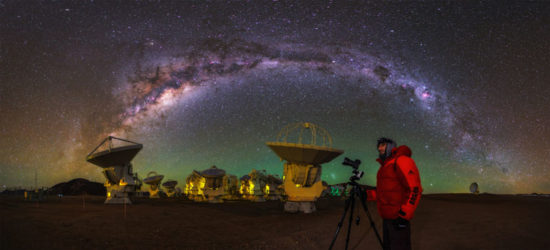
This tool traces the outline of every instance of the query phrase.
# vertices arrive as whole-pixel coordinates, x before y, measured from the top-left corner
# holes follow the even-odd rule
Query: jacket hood
[[[405,145],[402,145],[396,148],[392,149],[392,158],[395,158],[401,156],[405,156],[410,157],[412,156],[412,152],[410,148],[409,147]]]
[[[412,156],[412,152],[410,148],[409,147],[405,145],[402,145],[398,147],[392,149],[392,153],[391,157],[383,161],[379,158],[376,160],[380,163],[383,164],[383,162],[396,158],[400,156],[405,156],[410,157]]]

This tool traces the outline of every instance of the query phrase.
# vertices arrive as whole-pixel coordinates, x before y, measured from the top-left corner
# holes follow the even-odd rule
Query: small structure
[[[287,160],[284,164],[283,186],[288,199],[285,205],[285,211],[290,212],[296,212],[301,211],[305,213],[310,213],[316,210],[314,203],[321,194],[325,188],[321,181],[321,164],[329,162],[344,152],[344,151],[332,148],[332,139],[326,130],[313,124],[307,123],[302,123],[292,124],[282,129],[278,135],[276,142],[269,142],[265,143],[283,160]],[[302,144],[303,137],[310,134],[310,144]],[[296,139],[296,143],[287,142],[287,139]],[[308,130],[311,133],[303,133]],[[316,139],[320,136],[320,140]]]
[[[280,200],[283,198],[284,194],[284,190],[282,178],[281,180],[278,175],[274,175],[276,176],[270,174],[270,175],[267,176],[267,182],[265,188],[265,196],[266,200]]]
[[[239,187],[239,193],[242,199],[249,199],[249,196],[251,192],[250,185],[251,187],[249,180],[250,182],[251,177],[247,174],[246,174],[239,179],[240,182]]]
[[[24,192],[24,199],[30,201],[43,201],[46,194],[46,189],[42,188],[38,189],[38,188],[35,189],[30,191],[26,190]]]
[[[248,175],[250,176],[249,185],[249,194],[248,198],[252,201],[257,202],[262,202],[266,201],[266,197],[265,197],[267,193],[266,191],[267,179],[266,172],[265,170],[259,171],[252,169],[252,170]]]
[[[203,189],[205,185],[206,180],[198,171],[194,170],[193,171],[186,179],[186,184],[184,192],[187,197],[191,200],[199,202],[207,199],[204,195]]]
[[[143,179],[143,182],[149,185],[149,198],[160,198],[160,196],[164,195],[164,194],[160,186],[161,181],[164,177],[164,175],[160,175],[155,172],[156,171],[152,171],[148,173],[147,178]]]
[[[176,197],[180,196],[181,192],[180,188],[176,189],[176,185],[179,183],[175,180],[169,180],[165,182],[162,185],[166,190],[165,194],[166,192],[167,197]]]
[[[234,175],[230,175],[226,174],[223,179],[223,185],[225,193],[223,197],[224,200],[235,200],[239,198],[239,194],[238,189],[239,182],[236,176]]]
[[[87,155],[86,160],[91,163],[100,167],[103,168],[103,173],[106,179],[105,186],[107,190],[107,197],[104,204],[131,204],[131,200],[129,198],[129,193],[133,193],[140,184],[137,174],[134,175],[131,161],[143,147],[143,145],[131,141],[110,136],[108,136],[91,152]],[[124,144],[126,145],[117,146],[113,145],[114,141],[116,143]]]

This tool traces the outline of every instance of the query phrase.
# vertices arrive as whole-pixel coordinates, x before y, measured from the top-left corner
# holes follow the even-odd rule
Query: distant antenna
[[[242,194],[245,198],[255,202],[262,202],[266,201],[265,197],[266,195],[266,191],[267,177],[263,171],[258,171],[253,168],[250,173],[244,177],[240,185],[244,185]]]
[[[149,198],[160,198],[160,196],[163,191],[160,186],[161,181],[164,177],[164,175],[160,175],[155,172],[156,171],[152,171],[148,173],[147,178],[143,178],[143,182],[149,185],[150,185],[149,194]]]
[[[474,182],[470,185],[469,189],[472,194],[479,194],[479,187],[477,183],[475,182]]]
[[[227,194],[225,190],[228,188],[223,186],[224,183],[223,180],[226,175],[226,171],[218,168],[214,165],[209,168],[200,172],[200,174],[204,179],[204,185],[202,188],[203,193],[210,203],[219,203],[223,202],[223,196]],[[236,184],[236,182],[233,183]]]
[[[162,185],[166,190],[166,195],[169,197],[174,197],[179,195],[176,188],[175,188],[178,183],[176,180],[167,180],[167,181],[162,184]]]

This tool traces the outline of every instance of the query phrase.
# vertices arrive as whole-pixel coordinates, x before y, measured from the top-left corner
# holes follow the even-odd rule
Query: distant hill
[[[106,190],[103,184],[95,182],[91,182],[85,179],[81,178],[77,178],[70,181],[57,184],[51,187],[48,191],[51,194],[75,195],[87,194],[88,195],[95,195],[106,196]]]
[[[24,189],[7,189],[0,193],[3,195],[18,195],[23,196],[25,191],[27,190]]]

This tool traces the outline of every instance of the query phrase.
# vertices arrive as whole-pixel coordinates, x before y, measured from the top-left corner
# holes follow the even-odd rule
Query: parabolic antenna
[[[470,186],[469,188],[471,193],[474,194],[478,194],[479,192],[479,187],[477,183],[475,182],[473,182]]]
[[[266,144],[281,158],[289,162],[316,165],[329,162],[344,152],[341,150],[331,148],[332,144],[332,139],[329,133],[324,129],[311,123],[299,123],[288,125],[279,132],[276,142],[267,142]],[[310,138],[309,144],[304,144],[303,141],[308,135]],[[295,143],[288,142],[290,138],[298,141]],[[311,133],[303,133],[308,131]]]
[[[149,192],[149,198],[160,198],[160,196],[162,192],[161,188],[159,187],[160,183],[164,177],[163,175],[159,175],[154,171],[152,171],[148,173],[147,177],[143,179],[143,182],[149,185],[150,185]]]
[[[164,175],[159,175],[154,171],[152,171],[148,173],[147,178],[145,178],[144,177],[143,182],[150,185],[159,185],[159,184],[162,180],[164,177]]]
[[[212,203],[218,203],[223,202],[223,197],[227,195],[228,186],[223,186],[228,184],[227,182],[226,171],[218,168],[214,165],[200,172],[200,175],[205,179],[205,183],[203,187],[203,192],[208,201]]]
[[[177,184],[178,182],[175,180],[169,180],[165,182],[162,185],[163,187],[168,188],[174,188]]]
[[[131,161],[143,147],[143,145],[131,141],[110,136],[108,136],[91,152],[86,157],[87,161],[102,168],[103,168],[103,173],[106,178],[105,186],[107,190],[107,198],[105,203],[110,204],[116,204],[127,203],[132,204],[127,193],[138,191],[140,184],[137,174],[133,175]]]
[[[114,166],[122,166],[130,162],[137,154],[143,147],[143,145],[138,143],[132,142],[127,140],[109,136],[92,151],[87,157],[87,161],[93,164],[101,167],[106,168]],[[113,139],[132,144],[118,147],[113,147]],[[100,151],[96,151],[99,149],[106,146],[107,149]],[[106,145],[104,144],[108,142],[108,144]]]
[[[330,162],[344,152],[341,150],[335,149],[313,145],[291,143],[281,142],[267,142],[266,144],[281,158],[287,161],[292,162],[298,163],[311,164],[315,165]]]
[[[226,171],[222,169],[218,169],[216,166],[212,166],[211,168],[201,171],[201,175],[206,178],[223,178],[224,175],[225,177]]]
[[[321,180],[321,164],[329,162],[343,153],[342,150],[332,148],[332,139],[329,133],[325,129],[308,122],[288,125],[279,132],[276,142],[266,142],[267,146],[271,148],[282,160],[287,160],[284,164],[284,170],[283,181],[284,191],[288,197],[288,201],[285,204],[285,211],[292,212],[302,211],[306,213],[312,212],[316,210],[314,203],[321,194],[324,189]],[[309,144],[304,142],[309,135]],[[293,140],[293,142],[288,141]]]
[[[166,193],[168,197],[172,197],[179,196],[179,193],[177,189],[175,188],[178,183],[176,180],[169,180],[165,182],[161,185],[166,189]]]

